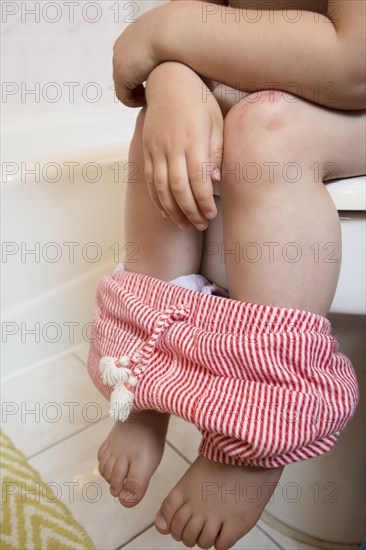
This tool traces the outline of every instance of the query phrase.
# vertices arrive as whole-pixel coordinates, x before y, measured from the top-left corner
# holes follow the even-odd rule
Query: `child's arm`
[[[365,108],[364,30],[365,22],[365,2],[361,0],[335,0],[330,3],[331,9],[327,17],[311,12],[258,10],[245,10],[189,0],[181,0],[160,6],[143,15],[137,24],[130,25],[115,44],[114,71],[117,95],[121,101],[130,106],[142,106],[145,101],[141,94],[139,98],[132,92],[135,88],[142,92],[140,85],[157,65],[167,60],[174,60],[187,65],[204,77],[219,81],[244,92],[273,88],[287,90],[311,101],[336,109],[356,110]],[[297,13],[297,19],[290,21]]]
[[[219,82],[212,79],[207,78],[202,75],[200,75],[204,83],[208,88],[211,92],[215,92],[219,84]],[[206,2],[210,4],[218,5],[223,6],[227,6],[228,4],[228,0],[196,0],[194,1],[201,2]],[[170,0],[173,2],[182,1],[180,0]]]
[[[244,97],[247,95],[246,93],[229,87],[222,83],[205,77],[200,75],[201,79],[207,87],[213,94],[217,101],[224,116],[229,112],[232,107]],[[228,6],[228,0],[195,0],[201,3],[205,1],[211,4],[219,5],[224,6]],[[205,95],[204,88],[203,89],[203,96]],[[170,0],[173,1],[181,1],[179,0]]]
[[[218,103],[197,74],[185,65],[174,62],[168,62],[160,65],[149,75],[146,87],[147,108],[144,122],[143,137],[146,182],[152,199],[157,206],[165,211],[178,226],[188,222],[200,229],[207,228],[207,219],[215,216],[217,212],[212,192],[212,181],[220,181],[219,170],[222,160],[223,138],[223,119]]]

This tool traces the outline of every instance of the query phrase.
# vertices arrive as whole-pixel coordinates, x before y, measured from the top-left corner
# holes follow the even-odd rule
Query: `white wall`
[[[162,2],[154,1],[44,1],[39,2],[29,1],[1,1],[2,33],[2,185],[2,376],[8,376],[68,351],[74,345],[88,340],[87,326],[92,316],[96,283],[101,274],[110,272],[116,262],[124,259],[123,200],[127,171],[125,163],[137,111],[123,106],[114,99],[111,62],[113,42],[131,20]],[[74,257],[70,256],[71,248],[66,243],[74,243]],[[72,178],[69,163],[76,163]],[[95,261],[91,261],[93,253],[102,253]],[[100,176],[93,182],[95,170],[100,171]]]
[[[8,124],[22,123],[30,117],[56,116],[88,114],[92,117],[96,112],[123,108],[115,100],[112,88],[112,48],[115,40],[127,25],[137,20],[142,13],[161,4],[161,0],[110,0],[89,1],[85,0],[69,1],[36,1],[1,1],[2,19],[2,46],[3,110],[4,122]]]

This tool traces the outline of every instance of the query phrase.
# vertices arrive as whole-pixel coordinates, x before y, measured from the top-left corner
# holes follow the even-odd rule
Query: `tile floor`
[[[160,535],[153,526],[154,518],[158,505],[195,458],[200,436],[195,427],[179,419],[173,417],[170,424],[164,457],[143,500],[135,509],[124,509],[110,494],[107,485],[98,472],[96,455],[98,447],[113,423],[108,416],[106,403],[90,381],[86,368],[87,344],[73,349],[69,355],[7,380],[2,385],[3,429],[28,458],[31,465],[39,471],[44,481],[50,484],[56,494],[69,508],[88,533],[98,550],[157,550],[184,549],[183,543],[177,543],[170,537]],[[313,548],[286,537],[261,521],[250,532],[235,545],[236,550],[261,550],[270,549],[303,550]]]

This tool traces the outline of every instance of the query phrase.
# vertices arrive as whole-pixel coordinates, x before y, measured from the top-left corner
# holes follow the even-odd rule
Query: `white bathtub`
[[[128,170],[135,170],[126,163],[128,148],[138,110],[120,109],[120,113],[77,120],[65,119],[47,122],[37,126],[33,124],[17,128],[4,129],[2,157],[2,303],[3,307],[2,326],[2,376],[6,377],[68,351],[70,347],[87,339],[93,308],[96,283],[101,274],[110,272],[116,262],[122,261],[127,253],[134,253],[133,246],[123,251],[123,195]]]

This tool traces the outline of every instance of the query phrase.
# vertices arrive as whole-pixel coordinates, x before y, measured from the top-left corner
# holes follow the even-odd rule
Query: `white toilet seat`
[[[366,175],[354,177],[331,181],[325,184],[333,200],[338,211],[366,211]],[[213,195],[220,197],[219,185],[216,181],[213,185]]]

